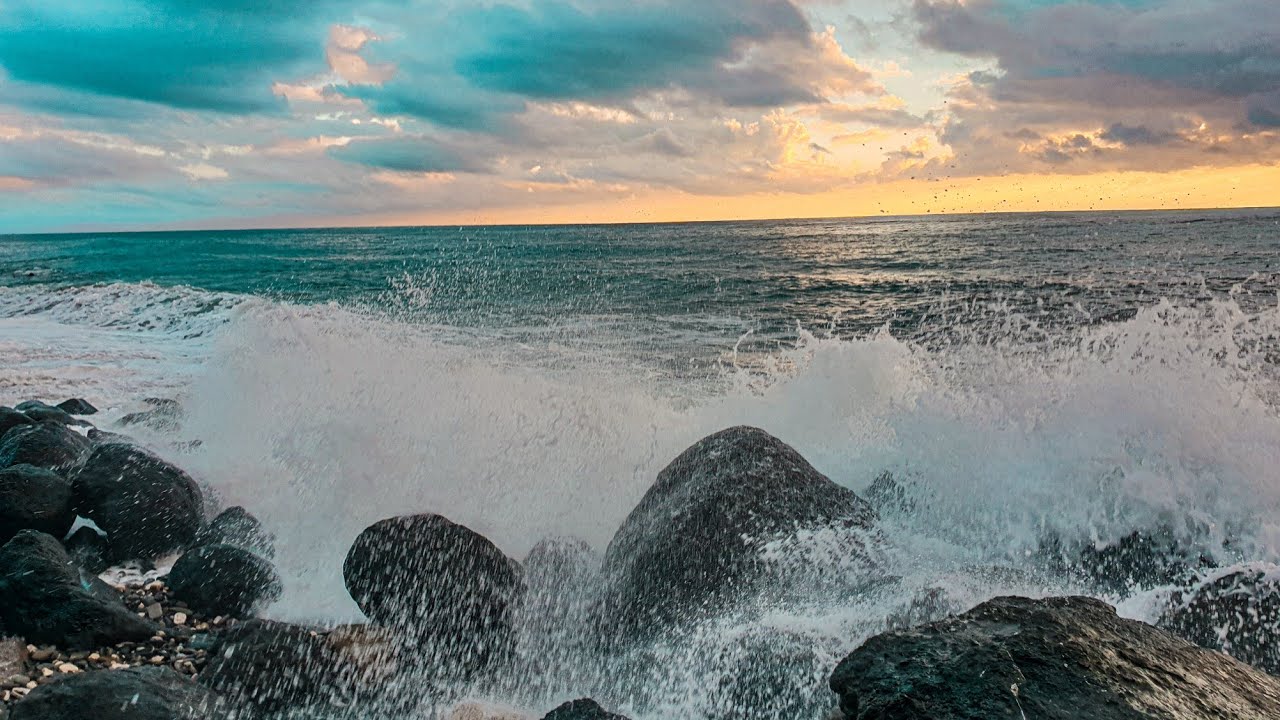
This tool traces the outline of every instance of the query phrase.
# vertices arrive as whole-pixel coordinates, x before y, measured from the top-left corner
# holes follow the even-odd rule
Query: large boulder
[[[1265,564],[1251,564],[1210,574],[1192,588],[1174,595],[1170,607],[1157,622],[1158,626],[1202,647],[1223,651],[1235,658],[1273,675],[1280,675],[1280,566]]]
[[[110,549],[107,537],[90,527],[84,526],[78,529],[63,541],[64,548],[73,562],[86,571],[95,575],[104,572],[109,566]]]
[[[837,665],[829,684],[838,696],[842,717],[851,720],[979,720],[1008,719],[1064,720],[1087,717],[1096,720],[1189,720],[1214,717],[1254,720],[1280,717],[1280,681],[1219,653],[1204,650],[1149,625],[1119,618],[1112,607],[1093,599],[1077,597],[1036,600],[1008,596],[987,602],[960,616],[908,630],[893,631],[872,638]]]
[[[0,626],[32,643],[53,644],[65,649],[93,649],[126,641],[141,641],[150,638],[158,628],[128,611],[111,589],[76,567],[57,540],[47,534],[25,529],[0,548],[0,596],[5,600],[0,605]]]
[[[70,482],[50,470],[28,465],[17,465],[0,470],[0,544],[5,543],[21,530],[32,529],[61,538],[69,531],[75,520],[75,514],[72,508],[72,494]]]
[[[512,640],[511,625],[525,589],[521,567],[480,534],[437,515],[425,514],[387,519],[370,526],[359,535],[348,552],[343,569],[347,589],[360,608],[371,620],[396,629],[419,647],[424,660],[441,668],[445,677],[468,677],[489,665],[496,656],[509,652]]]
[[[194,610],[205,615],[244,618],[250,617],[269,603],[279,598],[282,588],[279,576],[269,562],[247,550],[229,545],[211,545],[192,549],[183,554],[173,566],[168,576],[168,585],[175,598],[184,602]]]
[[[236,506],[225,510],[199,531],[192,542],[192,546],[219,545],[230,545],[244,549],[269,559],[275,557],[274,536],[263,528],[259,520],[242,507]]]
[[[857,580],[858,568],[875,566],[867,542],[876,512],[853,492],[829,480],[789,446],[762,430],[737,426],[702,439],[667,466],[613,538],[605,555],[604,572],[608,586],[601,626],[619,639],[644,637],[668,627],[723,612],[732,603],[768,592],[797,592],[815,582]],[[806,539],[820,535],[826,558],[815,557]],[[830,563],[808,564],[824,559],[842,564],[841,574],[829,573]]]
[[[138,559],[153,559],[188,545],[203,525],[203,499],[198,485],[181,469],[137,447],[123,444],[107,444],[95,447],[72,479],[77,513],[92,521],[107,534],[115,560]]]
[[[239,706],[269,712],[316,709],[331,706],[349,706],[358,701],[378,698],[386,705],[385,682],[397,671],[399,650],[384,632],[362,626],[348,626],[328,632],[304,626],[265,620],[240,622],[221,635],[209,655],[209,661],[198,680]]]
[[[44,422],[16,427],[10,430],[0,442],[0,468],[26,464],[57,471],[64,471],[79,465],[91,444],[87,438],[59,423]]]
[[[626,717],[609,712],[593,700],[585,698],[564,703],[546,715],[542,720],[628,720]]]
[[[136,667],[112,672],[93,672],[68,676],[39,687],[12,707],[11,720],[67,720],[71,718],[91,718],[95,720],[215,720],[226,717],[218,697],[205,688],[167,668],[151,667]]]
[[[20,411],[8,407],[0,406],[0,441],[12,429],[16,427],[36,424],[36,422]]]

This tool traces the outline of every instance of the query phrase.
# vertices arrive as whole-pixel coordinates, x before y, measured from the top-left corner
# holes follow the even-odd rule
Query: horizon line
[[[408,229],[444,229],[595,227],[609,227],[751,223],[778,223],[792,221],[836,221],[911,220],[984,216],[1097,214],[1114,215],[1148,213],[1196,213],[1240,211],[1280,211],[1280,206],[1246,206],[1167,208],[1020,210],[995,210],[979,212],[953,212],[947,211],[905,214],[768,217],[746,217],[711,219],[646,221],[497,223],[393,223],[368,225],[364,224],[270,225],[242,227],[166,227],[138,229],[114,229],[54,230],[12,233],[0,233],[0,237],[27,237],[104,234],[140,234],[291,231]]]

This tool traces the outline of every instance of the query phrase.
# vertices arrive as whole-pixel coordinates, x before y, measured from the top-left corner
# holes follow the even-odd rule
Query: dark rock
[[[175,400],[160,398],[147,398],[143,401],[151,409],[128,414],[120,418],[118,423],[124,427],[139,425],[158,431],[169,432],[181,429],[185,413],[181,405]]]
[[[14,409],[24,413],[29,410],[34,409],[52,407],[45,402],[38,400],[27,400],[29,401],[24,401],[16,405]]]
[[[250,617],[267,604],[279,598],[282,588],[279,576],[269,562],[247,550],[229,545],[211,545],[189,549],[172,567],[167,582],[175,598],[186,603],[191,608],[206,615],[240,618]]]
[[[83,465],[72,478],[77,513],[92,521],[107,534],[115,560],[155,558],[188,545],[203,524],[203,503],[201,491],[193,480],[179,468],[137,447],[121,444],[108,444],[95,447]]]
[[[608,587],[601,628],[621,639],[643,638],[673,625],[721,613],[734,602],[772,592],[799,592],[815,583],[854,582],[861,573],[850,572],[849,564],[874,567],[866,541],[876,515],[873,509],[853,492],[830,481],[789,446],[760,429],[737,426],[700,440],[666,467],[614,537],[605,555],[604,572]],[[831,533],[827,551],[845,564],[840,573],[831,573],[828,566],[813,566],[808,544],[796,540],[805,533]]]
[[[155,667],[135,667],[111,672],[92,672],[68,676],[38,687],[12,708],[11,720],[68,720],[72,718],[91,718],[95,720],[211,720],[228,717],[221,708],[219,699],[207,689],[167,668]]]
[[[56,407],[72,415],[78,415],[83,416],[96,414],[99,410],[86,400],[78,398],[72,398],[59,403]]]
[[[5,543],[20,531],[27,529],[36,530],[60,538],[66,535],[76,518],[72,506],[71,483],[50,470],[29,465],[16,465],[0,470],[0,544]]]
[[[35,424],[36,422],[23,413],[11,408],[0,406],[0,441],[2,441],[5,435],[12,429],[16,427]]]
[[[113,444],[126,444],[137,445],[136,441],[132,438],[122,434],[105,431],[95,428],[90,428],[87,433],[87,437],[94,445]]]
[[[218,545],[229,545],[245,549],[269,559],[274,557],[274,536],[263,528],[258,519],[241,507],[237,506],[226,509],[199,531],[192,542],[192,546]]]
[[[312,709],[329,705],[346,705],[363,690],[364,669],[352,653],[349,638],[335,641],[321,631],[302,626],[263,620],[250,620],[236,625],[221,636],[209,654],[209,661],[199,678],[200,682],[221,694],[236,705],[252,707],[265,712]]]
[[[629,720],[623,716],[608,712],[593,700],[586,698],[564,703],[547,714],[542,720]]]
[[[1184,639],[1206,648],[1223,651],[1235,658],[1273,675],[1280,675],[1280,566],[1257,564],[1209,575],[1192,589],[1175,594],[1168,609],[1156,624]]]
[[[905,485],[901,482],[891,473],[887,471],[878,475],[865,492],[867,502],[882,516],[887,516],[908,514],[916,509],[916,500]]]
[[[1077,567],[1084,579],[1102,590],[1121,594],[1189,581],[1200,570],[1214,566],[1212,558],[1180,541],[1169,527],[1164,527],[1150,531],[1136,531],[1112,543],[1087,545],[1080,552]]]
[[[65,471],[79,464],[90,447],[89,439],[58,423],[38,423],[27,426],[16,427],[6,434],[0,444],[0,468],[26,464],[57,471]]]
[[[833,652],[810,634],[760,627],[720,638],[716,653],[709,658],[703,676],[710,678],[703,710],[700,716],[709,720],[736,720],[743,717],[791,719],[823,717],[830,708],[831,700],[827,693],[816,692],[830,672]]]
[[[445,677],[468,677],[489,665],[497,656],[510,651],[512,620],[525,589],[521,567],[484,537],[437,515],[424,514],[382,520],[363,531],[351,546],[344,563],[344,577],[348,591],[365,614],[377,622],[396,629],[417,644],[424,660],[438,663]]]
[[[110,588],[74,565],[57,540],[46,534],[27,530],[21,532],[0,549],[0,594],[5,600],[0,606],[0,624],[9,632],[21,635],[30,643],[53,644],[65,649],[92,649],[121,642],[146,640],[154,634],[155,627],[127,610]]]
[[[937,621],[956,613],[960,609],[942,588],[933,587],[924,589],[914,594],[906,606],[886,616],[886,625],[888,629],[905,629],[931,622]]]
[[[65,425],[87,425],[88,423],[75,417],[63,410],[59,408],[51,406],[44,406],[27,409],[23,411],[29,418],[37,422],[46,422],[57,423]]]
[[[63,541],[63,545],[69,556],[76,564],[88,572],[99,575],[109,567],[109,545],[106,536],[87,526],[80,528]]]
[[[517,678],[518,687],[513,690],[527,692],[539,697],[551,697],[567,688],[583,686],[590,681],[586,674],[595,670],[580,661],[596,649],[588,623],[596,591],[599,585],[600,557],[587,543],[577,538],[559,537],[541,540],[524,559],[523,566],[527,589],[515,625],[519,630],[513,663],[523,669],[511,674]]]
[[[838,665],[830,679],[844,717],[853,720],[988,720],[996,718],[1051,720],[1090,718],[1096,720],[1189,720],[1214,717],[1254,720],[1280,717],[1280,682],[1224,655],[1202,649],[1146,624],[1119,618],[1108,604],[1088,598],[1052,598],[1041,600],[1008,597],[991,600],[962,615],[933,624],[876,635]]]

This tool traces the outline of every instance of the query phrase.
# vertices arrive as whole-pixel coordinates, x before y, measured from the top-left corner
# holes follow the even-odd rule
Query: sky
[[[0,0],[0,233],[76,230],[418,224],[621,222],[1037,210],[1280,206],[1280,1],[1268,0],[214,0]]]

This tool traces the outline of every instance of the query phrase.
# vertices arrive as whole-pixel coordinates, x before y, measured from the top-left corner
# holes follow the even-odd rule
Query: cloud
[[[272,81],[324,66],[323,40],[327,25],[323,15],[333,12],[337,4],[328,0],[272,0],[265,2],[230,0],[206,3],[189,0],[10,0],[0,5],[0,64],[13,82],[54,88],[80,98],[81,112],[95,112],[97,98],[133,100],[186,109],[241,113],[279,110],[281,101],[271,93]],[[35,105],[50,110],[49,95],[33,92],[29,96]]]
[[[934,49],[994,63],[990,69],[973,71],[953,82],[939,138],[954,151],[949,159],[935,163],[933,170],[977,174],[1025,171],[1086,172],[1105,170],[1164,170],[1218,164],[1265,161],[1280,157],[1280,139],[1267,131],[1276,125],[1270,98],[1280,84],[1280,4],[1270,0],[1072,0],[912,0],[921,42]]]
[[[426,137],[394,137],[382,139],[368,139],[329,147],[327,152],[332,158],[380,169],[408,173],[451,173],[458,172],[479,173],[488,172],[487,158],[472,156],[459,148]]]
[[[379,83],[338,85],[337,91],[364,101],[381,114],[413,116],[443,127],[486,130],[501,128],[505,118],[524,111],[530,102],[578,102],[607,106],[624,106],[638,99],[663,94],[736,108],[764,108],[825,100],[834,94],[881,91],[869,74],[844,55],[830,32],[815,32],[801,10],[791,0],[703,0],[699,2],[609,0],[579,5],[564,0],[533,0],[520,6],[501,4],[448,12],[414,6],[411,12],[380,19],[387,30],[381,40],[364,45],[360,54],[375,65],[394,65],[396,71]]]

